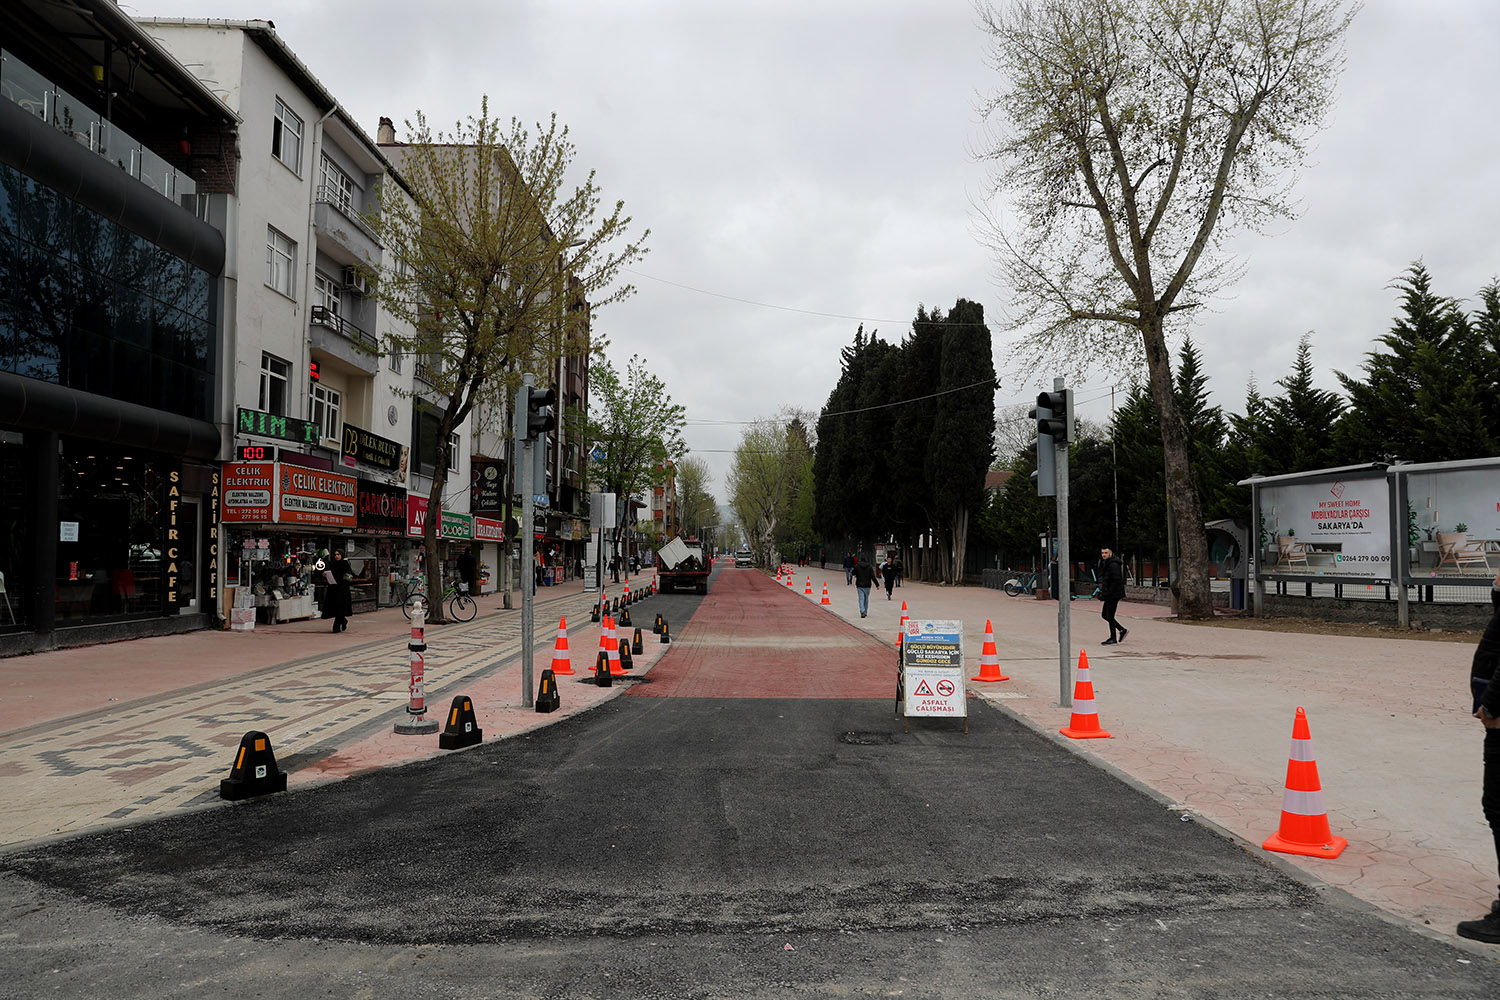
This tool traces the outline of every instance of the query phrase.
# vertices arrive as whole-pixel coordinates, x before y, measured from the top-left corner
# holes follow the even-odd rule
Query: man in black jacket
[[[1102,547],[1101,551],[1100,578],[1100,592],[1103,605],[1101,616],[1110,626],[1110,637],[1100,645],[1113,645],[1125,639],[1129,631],[1116,621],[1115,615],[1119,602],[1125,595],[1125,581],[1122,561],[1107,547]]]
[[[1481,807],[1494,835],[1497,857],[1500,862],[1500,573],[1496,574],[1491,593],[1493,614],[1473,657],[1471,671],[1472,714],[1484,725],[1483,772]],[[1500,945],[1500,899],[1496,899],[1487,915],[1475,920],[1459,922],[1456,932],[1462,937]]]
[[[873,565],[862,561],[858,555],[852,555],[852,574],[854,585],[857,591],[858,605],[861,618],[867,617],[870,590],[873,585],[875,576],[875,569]]]

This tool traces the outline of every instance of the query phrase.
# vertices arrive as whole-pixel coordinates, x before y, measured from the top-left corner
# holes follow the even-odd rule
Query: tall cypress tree
[[[945,551],[954,557],[948,573],[948,582],[957,584],[961,579],[970,518],[981,506],[986,473],[993,458],[994,406],[994,373],[990,332],[985,324],[982,304],[959,298],[941,328],[938,380],[936,386],[936,418],[931,425],[923,469],[939,526],[946,536]]]
[[[1488,365],[1480,336],[1475,336],[1456,301],[1433,292],[1431,274],[1419,260],[1393,286],[1400,294],[1402,310],[1389,332],[1377,341],[1386,350],[1367,353],[1363,380],[1337,373],[1352,404],[1338,431],[1344,454],[1355,461],[1447,461],[1495,454],[1498,432],[1486,419],[1482,399]]]
[[[1337,393],[1317,388],[1314,384],[1314,369],[1311,359],[1311,336],[1305,333],[1300,340],[1292,372],[1276,383],[1285,393],[1266,401],[1265,432],[1259,444],[1259,451],[1278,472],[1293,472],[1332,467],[1343,463],[1345,448],[1336,430],[1346,406]]]

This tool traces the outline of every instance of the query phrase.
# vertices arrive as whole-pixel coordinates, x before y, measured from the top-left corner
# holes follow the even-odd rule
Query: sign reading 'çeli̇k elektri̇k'
[[[913,619],[908,621],[903,637],[901,661],[904,716],[967,717],[962,621],[952,620],[922,621]]]

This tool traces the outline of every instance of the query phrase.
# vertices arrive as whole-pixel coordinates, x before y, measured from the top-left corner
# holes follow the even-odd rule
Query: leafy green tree
[[[677,499],[677,508],[684,530],[700,534],[705,526],[717,524],[719,517],[717,504],[708,487],[713,478],[707,461],[697,457],[689,457],[675,463],[675,483]]]
[[[591,486],[616,495],[620,500],[640,494],[656,482],[659,469],[675,457],[683,456],[687,449],[681,435],[685,422],[685,407],[673,402],[662,380],[647,369],[645,361],[638,355],[630,356],[623,376],[605,359],[596,360],[590,367],[589,412],[585,427],[589,441],[603,446],[603,459],[589,462],[587,479]]]
[[[558,358],[587,351],[588,323],[564,320],[579,307],[592,313],[633,293],[632,285],[615,283],[621,269],[644,255],[648,230],[633,238],[621,201],[600,218],[600,193],[593,174],[567,190],[576,148],[556,119],[534,133],[513,119],[507,134],[499,120],[490,116],[486,97],[479,115],[457,123],[452,132],[434,131],[420,111],[406,127],[412,141],[393,150],[406,186],[384,183],[378,205],[365,220],[384,247],[383,270],[367,272],[382,308],[402,324],[385,334],[384,349],[416,357],[421,376],[438,402],[437,442],[446,442],[477,405],[505,414],[523,373],[552,371]],[[429,593],[442,593],[441,566],[437,548],[438,517],[434,514],[423,529]],[[439,511],[448,480],[449,450],[439,446],[428,500],[432,511]],[[442,621],[442,605],[434,601],[430,613],[433,621]]]
[[[1482,305],[1478,323],[1471,325],[1455,300],[1435,294],[1426,266],[1416,261],[1392,286],[1400,292],[1402,309],[1389,333],[1377,340],[1386,350],[1367,353],[1362,380],[1337,372],[1352,406],[1339,428],[1341,445],[1353,461],[1446,461],[1496,454],[1498,428],[1485,417],[1493,403],[1493,351],[1484,342],[1489,335],[1487,306]]]
[[[780,543],[792,537],[785,525],[790,517],[797,490],[813,460],[813,447],[800,414],[784,413],[779,417],[759,420],[743,429],[727,480],[730,506],[747,535],[747,540],[761,565],[771,565]]]
[[[1195,618],[1212,616],[1207,544],[1187,425],[1176,407],[1166,328],[1231,282],[1237,273],[1222,245],[1232,227],[1255,227],[1295,213],[1288,185],[1332,99],[1344,35],[1354,14],[1333,0],[1020,0],[997,7],[985,1],[979,11],[1004,88],[982,110],[1002,124],[984,155],[996,164],[994,191],[1010,200],[1009,210],[990,217],[991,247],[1016,294],[1017,326],[1033,330],[1038,352],[1073,359],[1109,358],[1128,365],[1144,355],[1163,440],[1166,481],[1182,545],[1177,587],[1181,614]]]

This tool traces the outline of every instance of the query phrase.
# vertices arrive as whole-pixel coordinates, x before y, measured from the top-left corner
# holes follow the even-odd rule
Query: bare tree
[[[1161,419],[1168,490],[1182,548],[1177,587],[1180,614],[1191,617],[1211,616],[1207,546],[1184,422],[1174,401],[1167,331],[1239,275],[1222,245],[1234,227],[1257,229],[1270,220],[1295,216],[1289,188],[1331,100],[1343,59],[1342,40],[1357,9],[1333,0],[1014,0],[1003,11],[982,0],[978,11],[1003,88],[980,109],[1002,125],[981,155],[994,162],[994,192],[1011,200],[1008,209],[987,209],[988,242],[1016,296],[1017,325],[1032,334],[1038,357],[1064,357],[1078,365],[1146,362],[1151,393]]]

